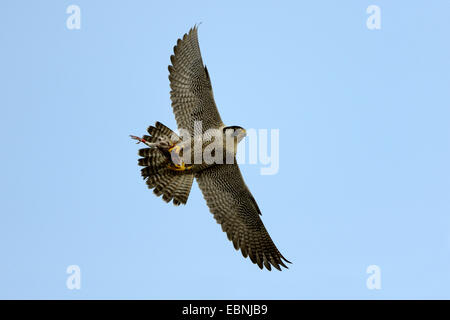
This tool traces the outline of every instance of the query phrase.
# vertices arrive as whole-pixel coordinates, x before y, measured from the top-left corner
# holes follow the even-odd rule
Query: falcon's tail
[[[167,168],[171,162],[170,154],[156,147],[140,149],[138,153],[142,158],[138,159],[138,165],[145,167],[140,171],[150,190],[152,189],[157,196],[162,196],[163,200],[167,202],[173,201],[174,205],[186,204],[193,181],[194,175],[185,171],[177,171]],[[150,136],[145,136],[142,138],[149,142],[166,141],[172,145],[181,140],[174,132],[159,122],[156,122],[155,126],[151,126],[147,129]]]

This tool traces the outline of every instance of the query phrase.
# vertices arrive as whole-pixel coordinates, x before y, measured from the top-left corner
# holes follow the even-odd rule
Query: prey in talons
[[[162,139],[156,142],[150,142],[143,138],[136,136],[130,135],[131,139],[136,140],[138,144],[143,143],[149,147],[159,149],[163,153],[170,153],[171,163],[169,163],[167,167],[172,170],[177,171],[183,171],[192,169],[193,166],[187,166],[185,162],[182,159],[181,154],[183,149],[180,145],[176,144],[171,144],[166,141]]]

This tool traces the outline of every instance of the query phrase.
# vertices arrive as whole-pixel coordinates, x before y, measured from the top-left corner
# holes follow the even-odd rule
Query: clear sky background
[[[0,1],[0,158],[0,298],[51,298],[248,299],[359,298],[363,299],[450,298],[450,76],[450,1],[126,1]],[[135,145],[127,135],[140,134],[157,120],[176,128],[170,104],[167,66],[175,41],[199,21],[200,47],[212,79],[216,101],[224,121],[229,125],[280,130],[280,168],[278,174],[266,176],[260,174],[261,165],[242,165],[242,172],[263,213],[262,219],[281,252],[293,263],[288,271],[262,271],[236,251],[210,213],[195,182],[187,206],[175,207],[152,195],[140,177]],[[81,7],[81,30],[66,29],[66,8],[73,3]],[[66,269],[70,264],[81,267],[81,290],[68,290]],[[368,30],[366,8],[373,4],[381,7],[381,30]],[[381,290],[369,290],[366,285],[368,265],[378,265],[381,270]]]

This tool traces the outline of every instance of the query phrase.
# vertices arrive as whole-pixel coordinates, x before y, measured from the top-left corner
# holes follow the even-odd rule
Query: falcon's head
[[[224,135],[227,137],[229,136],[234,138],[238,144],[246,135],[246,131],[244,128],[237,126],[229,126],[223,128]]]

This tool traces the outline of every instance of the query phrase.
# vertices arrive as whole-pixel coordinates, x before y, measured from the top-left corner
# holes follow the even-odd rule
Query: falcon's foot
[[[184,162],[182,162],[181,165],[175,164],[170,164],[169,163],[168,168],[175,171],[182,171],[189,170],[193,167],[191,166],[186,166]]]
[[[182,149],[179,145],[175,145],[171,147],[167,150],[170,152],[172,161],[173,163],[168,165],[168,168],[172,170],[179,171],[183,171],[188,170],[192,168],[192,166],[186,166],[184,162],[183,162],[181,158],[180,153]]]

